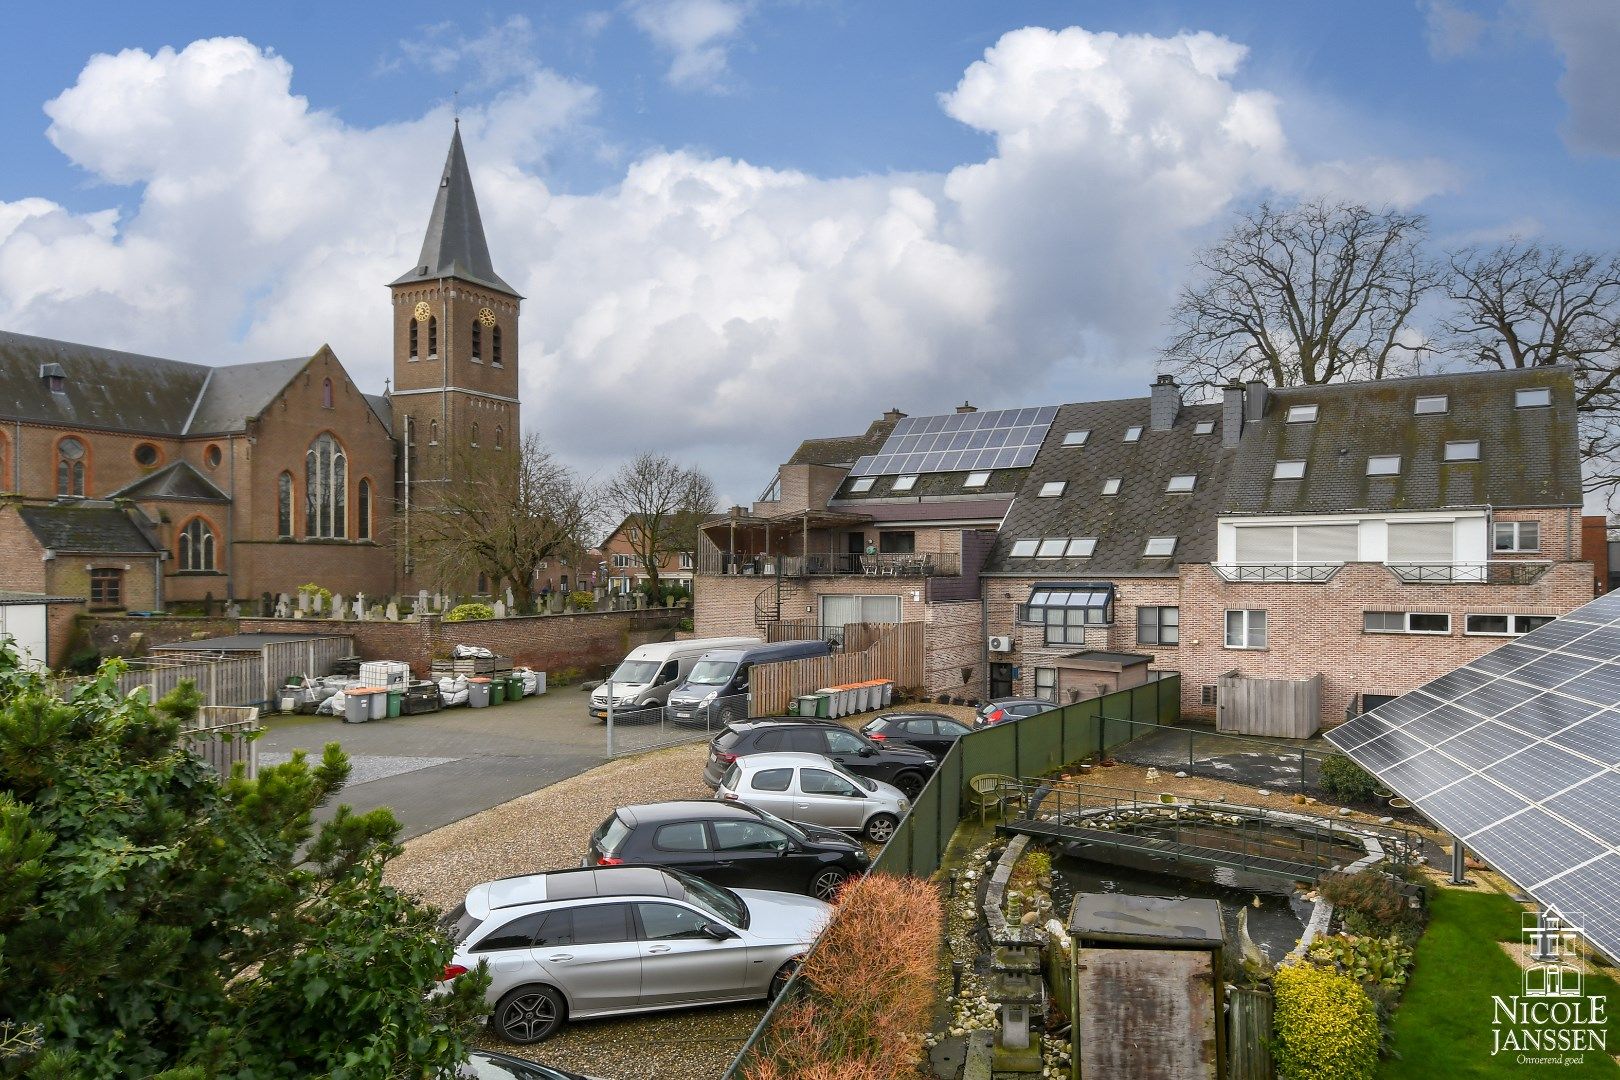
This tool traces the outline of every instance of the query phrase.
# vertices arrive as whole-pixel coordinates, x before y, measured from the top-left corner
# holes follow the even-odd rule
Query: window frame
[[[1413,411],[1413,415],[1443,415],[1449,413],[1449,394],[1439,394],[1437,395],[1420,395],[1415,398]],[[1423,408],[1426,402],[1435,402],[1439,402],[1439,408]]]
[[[1037,498],[1054,498],[1061,497],[1066,489],[1067,481],[1048,481],[1043,483],[1037,494]]]
[[[962,488],[981,489],[987,486],[991,475],[991,471],[977,470],[968,473],[963,482]]]
[[[290,470],[283,470],[278,477],[278,538],[290,539],[296,536],[296,515],[295,510],[297,499],[295,480]]]
[[[1084,447],[1087,443],[1091,434],[1091,429],[1082,429],[1065,432],[1061,445],[1065,447]]]
[[[115,567],[92,567],[89,571],[87,604],[93,608],[120,608],[124,606],[123,597],[124,569]]]
[[[1035,667],[1034,672],[1034,697],[1054,704],[1058,704],[1058,669],[1051,667]]]
[[[356,485],[356,518],[355,539],[365,541],[373,540],[373,503],[374,499],[373,486],[369,477],[362,477]]]
[[[1179,645],[1179,605],[1138,605],[1137,610],[1137,643],[1162,647]],[[1173,619],[1167,622],[1165,618],[1167,612],[1175,612]],[[1151,634],[1146,632],[1151,624]]]
[[[1540,540],[1539,520],[1509,519],[1509,520],[1492,520],[1492,545],[1491,549],[1493,554],[1539,554],[1542,550]],[[1514,537],[1511,546],[1502,546],[1500,542],[1500,532],[1504,526],[1511,528]],[[1534,546],[1523,546],[1522,536],[1528,524],[1535,535]]]
[[[176,537],[176,558],[178,571],[182,573],[213,573],[218,571],[218,545],[216,529],[201,515],[195,515],[182,526]]]
[[[1118,477],[1110,477],[1105,479],[1101,494],[1104,497],[1113,497],[1119,494],[1122,484],[1122,478]]]
[[[1173,558],[1179,545],[1179,536],[1152,536],[1145,541],[1141,558]],[[1161,552],[1155,552],[1153,547],[1163,541],[1169,541],[1168,550]]]
[[[903,474],[895,477],[891,484],[891,491],[898,492],[903,492],[913,490],[918,479],[918,474]]]
[[[1552,403],[1550,386],[1515,389],[1515,408],[1535,408],[1550,407]]]
[[[1363,610],[1363,634],[1433,636],[1452,636],[1453,622],[1451,614],[1447,612],[1419,611],[1400,611],[1384,609]],[[1376,628],[1368,626],[1368,617],[1373,616],[1400,616],[1401,629]],[[1445,630],[1427,629],[1414,629],[1412,621],[1414,617],[1433,618],[1442,618],[1446,620]]]
[[[1131,443],[1139,442],[1144,430],[1144,425],[1131,425],[1126,429],[1122,442]]]
[[[1193,474],[1175,474],[1168,478],[1164,489],[1166,493],[1191,493],[1196,489],[1197,473]]]
[[[348,539],[348,457],[343,443],[331,431],[322,431],[311,441],[305,455],[305,537],[311,539]]]
[[[1402,470],[1403,462],[1403,455],[1397,454],[1376,454],[1368,456],[1365,475],[1369,477],[1378,477],[1399,476]],[[1385,467],[1388,462],[1393,462],[1393,468]]]
[[[1269,609],[1226,609],[1223,616],[1223,639],[1224,647],[1231,650],[1262,651],[1269,649]],[[1241,643],[1233,644],[1232,615],[1241,615]],[[1259,642],[1254,644],[1256,636],[1256,625],[1257,621]]]
[[[1069,539],[1064,558],[1075,558],[1088,559],[1094,556],[1095,548],[1099,537],[1075,537]]]
[[[1023,558],[1030,558],[1035,557],[1040,543],[1040,539],[1019,538],[1014,540],[1008,557]],[[1019,550],[1026,547],[1027,545],[1027,550]]]
[[[1274,464],[1272,480],[1303,480],[1306,470],[1306,461],[1302,459],[1278,459]],[[1297,471],[1291,468],[1297,466]]]
[[[872,476],[857,477],[853,479],[850,486],[850,493],[864,493],[870,491],[875,483],[876,477]]]
[[[1213,420],[1204,420],[1195,422],[1193,433],[1196,436],[1204,436],[1213,434],[1217,426],[1217,422]]]
[[[87,497],[89,489],[89,478],[90,448],[88,443],[73,435],[65,435],[56,440],[54,452],[56,467],[56,493],[58,497],[80,498]],[[63,448],[70,445],[79,449],[76,457],[64,457]]]
[[[1319,417],[1320,403],[1290,405],[1284,421],[1289,424],[1316,423]]]
[[[1448,440],[1444,442],[1442,450],[1442,459],[1443,463],[1462,462],[1476,462],[1481,460],[1481,451],[1482,441],[1477,438],[1467,440]],[[1472,446],[1472,454],[1453,454],[1454,448],[1466,448]]]

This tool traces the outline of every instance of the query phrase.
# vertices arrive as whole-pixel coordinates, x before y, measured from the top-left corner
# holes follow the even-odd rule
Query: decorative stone
[[[1389,816],[1380,817],[1378,822],[1382,825],[1390,825],[1394,823],[1394,818]]]
[[[1265,797],[1269,797],[1272,793],[1269,789],[1258,789],[1258,795]]]
[[[1174,775],[1178,778],[1187,778],[1189,774],[1185,770],[1181,771],[1177,771]]]
[[[1341,807],[1337,810],[1337,814],[1342,817],[1349,817],[1353,812],[1348,808]]]

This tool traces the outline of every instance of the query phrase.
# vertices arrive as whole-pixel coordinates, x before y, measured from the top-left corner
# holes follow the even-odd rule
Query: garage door
[[[14,646],[32,666],[44,667],[47,659],[46,616],[47,607],[43,604],[0,604],[0,637],[11,640]]]

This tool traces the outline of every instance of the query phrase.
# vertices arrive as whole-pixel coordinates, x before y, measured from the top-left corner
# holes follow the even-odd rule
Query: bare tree
[[[517,453],[496,454],[465,452],[451,473],[463,478],[437,494],[433,504],[418,513],[415,545],[421,566],[442,580],[467,580],[480,572],[509,585],[520,610],[528,610],[534,599],[534,571],[542,560],[575,561],[587,548],[599,524],[599,496],[590,483],[555,458],[536,435],[525,436]]]
[[[1416,304],[1440,281],[1439,269],[1422,252],[1427,225],[1423,216],[1319,199],[1279,209],[1268,203],[1241,215],[1221,241],[1196,256],[1197,281],[1183,288],[1171,317],[1178,330],[1164,350],[1166,360],[1185,382],[1206,387],[1258,378],[1274,386],[1305,385],[1352,379],[1374,379],[1415,369],[1420,345],[1407,330]]]
[[[1599,255],[1514,240],[1491,249],[1469,248],[1451,255],[1447,293],[1454,306],[1442,324],[1446,351],[1474,365],[1504,369],[1563,364],[1574,367],[1586,490],[1597,490],[1620,482],[1620,257]]]
[[[684,467],[666,456],[646,452],[625,463],[604,486],[604,503],[621,517],[621,526],[639,564],[644,568],[654,595],[659,591],[661,565],[669,556],[696,549],[698,527],[703,517],[712,512],[716,501],[712,481],[698,469]]]

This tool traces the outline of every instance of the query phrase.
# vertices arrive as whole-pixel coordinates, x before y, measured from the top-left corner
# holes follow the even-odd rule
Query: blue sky
[[[1594,0],[1313,3],[961,3],[728,0],[633,0],[618,4],[95,4],[10,11],[0,101],[0,326],[216,363],[296,353],[329,340],[362,383],[380,383],[387,365],[385,281],[413,256],[448,132],[449,99],[456,89],[496,263],[529,297],[524,326],[526,423],[587,468],[603,470],[624,450],[623,435],[582,419],[611,403],[674,452],[711,466],[726,494],[746,498],[798,437],[859,429],[890,403],[918,412],[970,397],[989,405],[1142,393],[1164,334],[1163,315],[1191,252],[1253,200],[1327,192],[1422,209],[1441,244],[1527,234],[1577,246],[1615,248],[1620,150],[1620,5]]]

